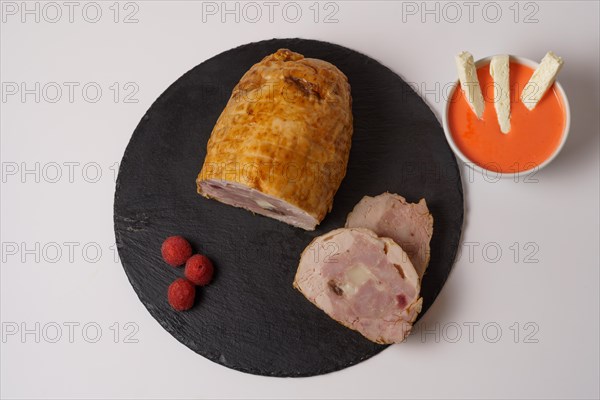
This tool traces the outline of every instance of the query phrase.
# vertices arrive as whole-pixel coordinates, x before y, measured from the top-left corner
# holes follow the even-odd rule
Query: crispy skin
[[[198,193],[235,206],[241,207],[308,229],[313,229],[332,208],[333,198],[346,172],[353,131],[350,86],[345,75],[332,64],[316,59],[310,59],[286,49],[280,49],[253,66],[241,79],[216,124],[208,142],[206,158],[197,179]],[[254,191],[284,202],[289,208],[276,205],[268,211],[256,206]],[[285,215],[295,210],[307,215],[312,222],[288,220]],[[233,187],[239,196],[241,186],[249,202],[239,198],[227,200],[227,191]],[[221,187],[210,193],[210,183],[220,182]]]

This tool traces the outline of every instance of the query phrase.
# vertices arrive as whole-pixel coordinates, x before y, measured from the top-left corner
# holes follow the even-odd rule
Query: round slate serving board
[[[206,358],[233,369],[255,374],[274,376],[310,376],[338,370],[358,363],[382,351],[386,346],[375,344],[332,320],[292,288],[292,284],[300,254],[314,237],[344,225],[346,216],[363,196],[389,191],[404,195],[410,202],[425,197],[435,221],[430,264],[422,284],[423,315],[435,300],[451,269],[459,241],[463,219],[463,196],[459,170],[436,117],[420,97],[397,75],[371,58],[341,46],[319,41],[296,39],[275,39],[245,45],[222,53],[202,63],[182,76],[159,97],[139,123],[125,152],[120,168],[115,196],[114,219],[117,245],[124,269],[136,293],[155,319],[179,341]],[[207,140],[236,83],[251,66],[279,48],[285,48],[333,63],[349,77],[353,98],[354,134],[347,174],[335,197],[333,209],[315,232],[309,232],[199,196],[196,191],[195,179],[205,157]],[[172,268],[161,261],[160,246],[165,237],[177,234],[188,238],[196,251],[208,255],[214,262],[217,272],[212,284],[199,290],[195,307],[185,312],[174,312],[167,302],[167,286],[183,274],[182,268]]]

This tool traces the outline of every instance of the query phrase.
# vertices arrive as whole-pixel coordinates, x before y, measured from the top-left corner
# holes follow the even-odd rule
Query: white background
[[[1,229],[2,253],[1,282],[1,395],[5,398],[524,398],[599,398],[599,7],[596,1],[497,2],[502,13],[496,23],[496,8],[477,2],[470,22],[467,5],[458,1],[461,17],[441,3],[426,3],[439,14],[423,14],[423,3],[338,1],[334,23],[323,23],[325,14],[336,9],[321,3],[317,23],[310,2],[298,2],[303,13],[297,23],[285,21],[296,17],[293,8],[283,15],[283,2],[276,6],[272,23],[262,1],[262,19],[253,24],[254,10],[247,9],[235,23],[235,15],[203,15],[203,2],[136,1],[131,5],[119,4],[118,23],[110,2],[98,2],[103,14],[97,23],[86,22],[82,14],[86,2],[76,3],[71,24],[68,6],[58,3],[63,18],[52,24],[57,9],[38,3],[40,18],[22,13],[22,2],[3,2],[1,36],[1,154],[2,160]],[[323,376],[299,379],[266,378],[239,373],[208,361],[177,342],[151,318],[129,284],[120,264],[114,260],[113,207],[115,163],[119,161],[135,126],[155,99],[178,77],[202,61],[237,45],[275,37],[303,37],[335,42],[371,56],[417,86],[439,117],[444,103],[442,87],[455,78],[453,55],[466,48],[478,58],[499,53],[510,53],[538,60],[550,49],[567,60],[559,78],[569,96],[573,118],[570,137],[562,153],[551,165],[531,178],[496,182],[465,171],[466,217],[461,254],[439,298],[417,326],[408,341],[354,367]],[[23,82],[30,88],[40,81],[40,102],[33,95],[9,94]],[[93,87],[84,98],[81,88],[91,81],[102,88],[102,96],[95,104]],[[56,94],[52,81],[63,88],[62,98],[53,104]],[[96,343],[89,343],[98,325],[103,333]],[[66,82],[77,82],[71,103]],[[123,23],[124,17],[133,11],[138,23]],[[95,19],[94,5],[86,7],[86,18]],[[76,242],[71,260],[66,242]],[[76,323],[71,341],[66,324]],[[138,103],[125,102],[125,95],[139,89],[130,99]],[[468,323],[478,324],[469,338]],[[502,330],[497,342],[492,343],[498,326]],[[56,338],[56,325],[61,326],[62,336]],[[21,336],[23,328],[35,332]]]

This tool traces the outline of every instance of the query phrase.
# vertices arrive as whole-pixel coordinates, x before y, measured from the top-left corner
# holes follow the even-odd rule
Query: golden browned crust
[[[321,60],[308,58],[286,49],[281,49],[250,68],[237,84],[208,141],[207,153],[202,169],[197,178],[198,192],[204,196],[200,182],[212,179],[238,183],[280,199],[305,211],[320,222],[331,209],[334,196],[346,172],[353,128],[352,121],[350,85],[345,75],[333,65]]]

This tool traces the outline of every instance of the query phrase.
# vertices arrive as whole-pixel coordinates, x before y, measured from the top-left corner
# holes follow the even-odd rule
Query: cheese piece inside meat
[[[318,59],[310,59],[286,49],[280,49],[250,68],[236,86],[225,108],[217,121],[207,145],[207,152],[202,169],[197,178],[197,190],[201,195],[312,231],[332,208],[334,196],[346,172],[353,130],[350,87],[346,76],[332,64]]]
[[[368,339],[377,343],[395,343],[402,342],[408,334],[422,306],[419,278],[405,252],[391,239],[378,237],[371,230],[341,228],[314,239],[302,254],[294,282],[294,286],[310,301],[338,322],[360,333]]]
[[[430,257],[430,243],[433,233],[433,218],[428,209],[425,199],[421,199],[417,204],[409,203],[401,196],[387,192],[375,197],[364,196],[347,217],[346,228],[366,228],[371,230],[379,236],[392,238],[407,254],[418,275],[422,278],[428,265]]]

